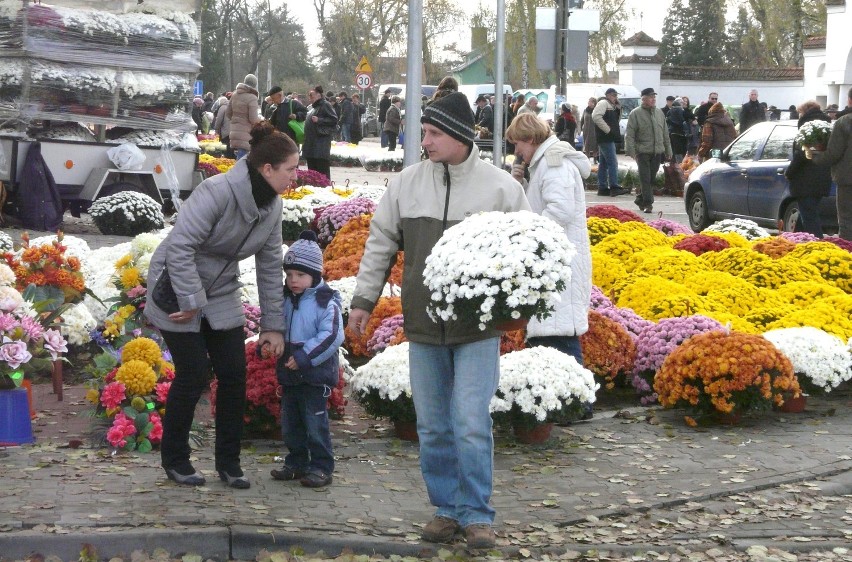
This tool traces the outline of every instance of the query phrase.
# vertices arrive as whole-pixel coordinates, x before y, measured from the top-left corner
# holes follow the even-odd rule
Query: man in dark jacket
[[[384,130],[387,112],[391,105],[391,89],[386,89],[383,94],[383,96],[378,105],[378,118],[380,134],[380,141],[382,149],[388,147],[388,137]]]
[[[289,121],[294,120],[304,122],[307,116],[308,108],[305,106],[294,96],[289,99],[285,99],[282,91],[278,94],[282,99],[277,104],[276,108],[272,113],[269,119],[272,124],[281,132],[289,136],[295,142],[299,144],[295,131],[289,126]]]
[[[749,128],[756,123],[766,121],[766,115],[764,110],[758,100],[758,90],[752,89],[749,93],[749,101],[743,104],[740,113],[740,121],[739,134],[743,133]]]
[[[826,151],[812,153],[813,161],[818,164],[827,163],[831,165],[831,172],[837,188],[836,199],[839,229],[838,236],[843,239],[852,241],[852,114],[847,114],[834,122]],[[848,93],[847,106],[852,106],[852,87]]]
[[[710,108],[717,102],[719,98],[718,93],[714,92],[711,92],[708,97],[708,100],[700,105],[696,110],[695,115],[699,128],[703,127],[705,120],[707,119]]]
[[[478,107],[478,119],[476,123],[480,128],[487,129],[489,133],[493,133],[494,123],[494,115],[492,106],[488,102],[487,98],[483,95],[481,95],[475,100]]]

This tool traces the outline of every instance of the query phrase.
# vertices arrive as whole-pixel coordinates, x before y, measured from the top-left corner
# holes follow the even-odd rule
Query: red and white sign
[[[372,84],[372,79],[371,74],[367,73],[360,73],[356,75],[355,84],[357,88],[362,90],[369,89]]]

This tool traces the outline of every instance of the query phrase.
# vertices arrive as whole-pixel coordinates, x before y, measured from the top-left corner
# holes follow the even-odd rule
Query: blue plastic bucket
[[[0,445],[16,445],[34,442],[26,389],[22,388],[8,390],[0,390]]]

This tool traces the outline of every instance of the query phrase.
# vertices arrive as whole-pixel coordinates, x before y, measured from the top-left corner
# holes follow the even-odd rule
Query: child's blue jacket
[[[338,382],[339,357],[338,350],[344,339],[344,334],[341,307],[341,296],[322,280],[319,285],[308,289],[300,295],[295,295],[285,287],[284,312],[286,330],[285,339],[285,351],[277,365],[277,375],[279,383],[286,386],[302,384],[336,386]],[[284,367],[289,356],[294,357],[299,369],[293,370]]]

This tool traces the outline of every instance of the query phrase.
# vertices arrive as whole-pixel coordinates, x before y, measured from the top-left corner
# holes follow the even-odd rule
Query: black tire
[[[687,214],[690,226],[695,232],[699,232],[703,230],[711,224],[708,207],[705,194],[702,189],[697,189],[690,194],[687,206]]]
[[[789,202],[784,209],[781,219],[783,222],[783,230],[787,232],[792,232],[794,231],[799,214],[798,204],[795,200]]]

